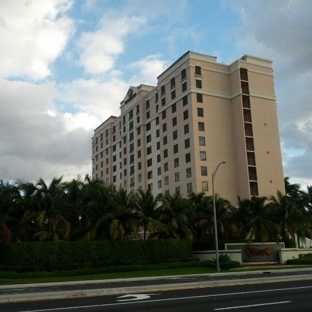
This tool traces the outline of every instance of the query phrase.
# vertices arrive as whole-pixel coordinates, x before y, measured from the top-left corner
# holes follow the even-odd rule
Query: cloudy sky
[[[155,85],[157,75],[188,50],[216,56],[219,62],[228,64],[248,53],[273,60],[280,132],[285,176],[289,176],[292,183],[299,183],[304,187],[312,183],[312,1],[306,0],[91,0],[0,0],[0,180],[9,181],[19,179],[36,182],[40,176],[46,180],[63,175],[65,180],[91,173],[91,140],[94,128],[111,115],[120,115],[119,104],[130,85],[148,84]]]

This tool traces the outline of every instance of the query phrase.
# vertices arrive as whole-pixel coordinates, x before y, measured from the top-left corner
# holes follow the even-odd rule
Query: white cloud
[[[77,43],[77,45],[81,52],[79,63],[85,70],[87,72],[93,74],[101,74],[113,69],[115,61],[117,56],[124,51],[124,41],[126,41],[128,35],[134,32],[146,22],[145,18],[134,16],[121,16],[116,12],[108,12],[110,13],[105,13],[100,22],[99,29],[93,32],[84,32],[81,36]]]
[[[34,0],[22,1],[16,1],[4,0],[0,2],[0,35],[1,39],[0,60],[0,76],[4,77],[21,76],[35,80],[47,78],[51,73],[50,66],[56,58],[60,56],[65,47],[68,40],[73,31],[73,21],[65,15],[71,4],[71,1],[63,0],[50,0],[40,1]]]
[[[166,62],[162,60],[160,55],[152,55],[132,63],[128,66],[130,70],[134,70],[136,73],[131,79],[131,84],[138,85],[142,84],[155,85],[156,87],[157,81],[157,76],[164,71],[164,70],[167,66],[167,62]]]
[[[0,105],[1,109],[0,120],[0,153],[1,157],[0,166],[0,179],[7,180],[12,180],[21,178],[34,181],[40,177],[49,177],[60,176],[64,174],[72,174],[69,176],[74,177],[78,174],[85,175],[85,168],[90,168],[91,147],[92,130],[86,130],[81,127],[77,129],[73,124],[71,130],[67,129],[73,120],[66,124],[68,120],[63,116],[58,113],[53,104],[58,95],[56,87],[53,83],[49,83],[38,85],[27,82],[16,82],[0,80]],[[78,114],[78,119],[82,117]],[[71,168],[71,173],[68,168]]]
[[[69,103],[74,106],[75,110],[82,113],[99,118],[99,123],[103,121],[111,115],[120,115],[120,110],[119,103],[126,92],[129,85],[125,82],[113,76],[109,76],[106,81],[100,81],[93,79],[85,80],[87,79],[79,79],[67,84],[63,84],[59,85],[59,89],[61,97],[59,99],[65,105]]]

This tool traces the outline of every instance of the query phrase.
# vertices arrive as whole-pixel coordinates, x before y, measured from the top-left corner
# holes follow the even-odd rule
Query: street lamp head
[[[226,164],[226,161],[222,161],[221,164]]]

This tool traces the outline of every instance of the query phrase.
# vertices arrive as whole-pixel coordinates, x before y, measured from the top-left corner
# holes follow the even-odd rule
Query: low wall
[[[279,253],[279,257],[280,261],[281,264],[285,264],[287,260],[292,259],[298,258],[299,256],[300,255],[312,253],[312,249],[310,248],[282,248]]]
[[[279,253],[280,250],[285,247],[284,243],[267,242],[265,243],[253,243],[249,244],[243,243],[231,243],[225,244],[226,251],[235,250],[240,250],[241,252],[242,261],[245,263],[256,262],[280,262]]]
[[[193,258],[199,259],[200,260],[212,260],[216,258],[216,253],[214,250],[210,251],[206,250],[208,251],[194,251],[193,254]],[[233,261],[237,261],[242,264],[242,257],[241,250],[220,250],[219,253],[219,257],[221,254],[225,254],[229,256]]]

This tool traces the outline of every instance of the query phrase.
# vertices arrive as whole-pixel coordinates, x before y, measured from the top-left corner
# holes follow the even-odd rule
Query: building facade
[[[156,87],[147,85],[131,86],[120,104],[121,113],[118,117],[112,116],[95,129],[92,141],[92,178],[103,179],[105,183],[135,191],[140,188],[144,190],[150,188],[155,195],[179,192],[185,196],[190,192],[211,194],[211,177],[217,165],[223,160],[227,163],[220,167],[214,181],[215,192],[235,204],[238,196],[243,199],[258,196],[276,195],[277,190],[284,192],[284,183],[273,76],[272,62],[265,59],[246,55],[229,65],[218,63],[215,57],[192,52],[187,52],[156,78],[158,82]]]

